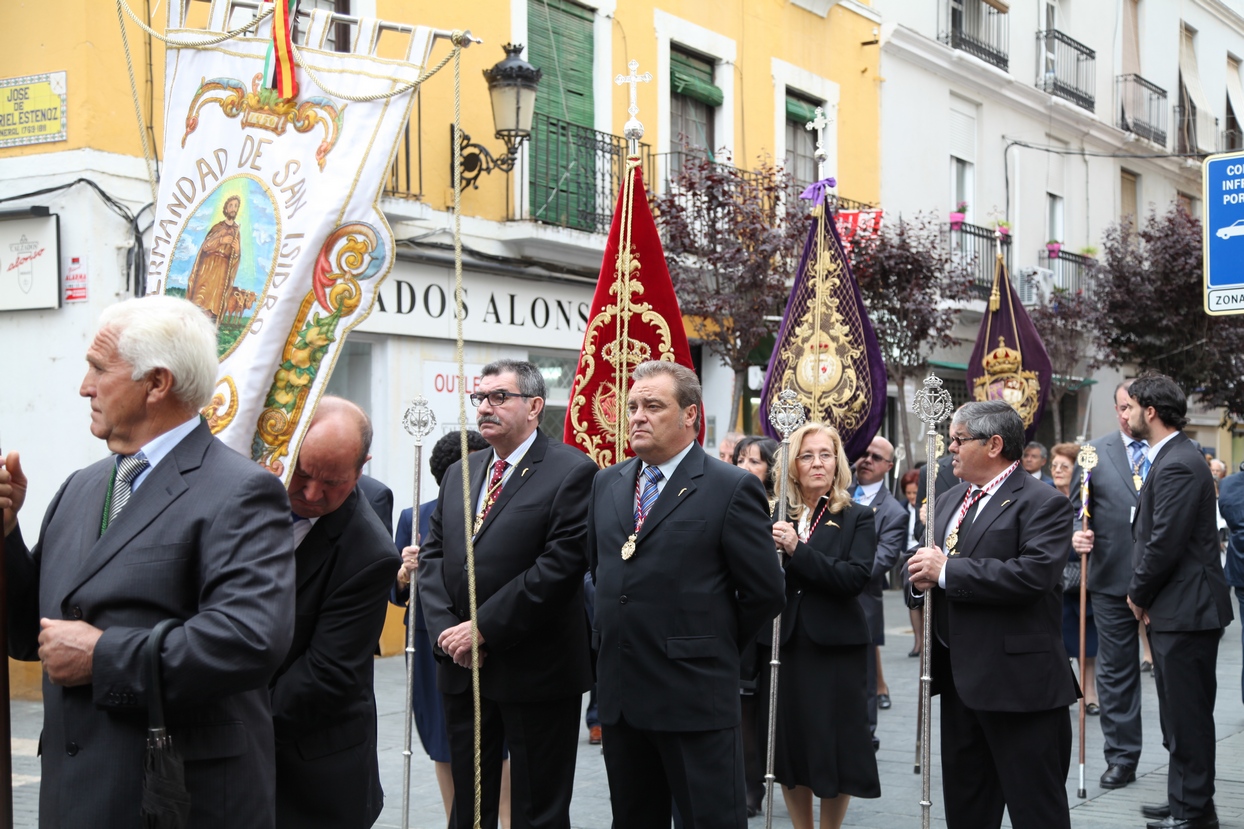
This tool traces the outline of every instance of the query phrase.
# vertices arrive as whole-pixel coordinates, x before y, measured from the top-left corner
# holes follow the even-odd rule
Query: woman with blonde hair
[[[871,509],[854,503],[848,488],[851,474],[838,432],[831,426],[811,422],[796,430],[790,439],[787,519],[775,522],[772,534],[785,566],[787,603],[782,615],[775,769],[795,829],[813,828],[813,794],[820,799],[820,829],[840,828],[851,796],[879,798],[880,784],[867,718],[867,649],[873,645],[858,597],[869,580],[877,542]]]

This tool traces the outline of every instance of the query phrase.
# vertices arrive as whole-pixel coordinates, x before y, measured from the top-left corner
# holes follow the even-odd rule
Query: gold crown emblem
[[[982,367],[988,375],[1012,373],[1019,371],[1022,365],[1022,356],[1019,350],[1006,346],[1003,337],[999,337],[998,347],[982,359]]]

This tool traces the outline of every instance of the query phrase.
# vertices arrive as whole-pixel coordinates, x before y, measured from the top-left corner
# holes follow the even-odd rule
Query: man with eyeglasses
[[[885,574],[891,569],[905,548],[908,521],[906,510],[885,487],[885,477],[894,465],[892,444],[879,434],[871,442],[867,450],[855,463],[855,482],[852,488],[854,502],[870,507],[874,516],[877,542],[871,578],[858,600],[863,610],[874,646],[868,649],[867,682],[869,723],[875,751],[880,745],[876,733],[878,707],[890,708],[888,689],[879,698],[877,668],[880,646],[885,644],[884,627],[883,595]]]
[[[1016,412],[1003,400],[965,403],[951,421],[949,446],[955,474],[964,482],[937,497],[933,533],[940,546],[919,548],[908,565],[914,589],[931,592],[934,614],[931,661],[933,693],[941,695],[941,747],[945,809],[948,829],[997,829],[1006,809],[1016,829],[1070,829],[1065,783],[1070,764],[1071,728],[1068,706],[1079,697],[1061,635],[1061,575],[1071,542],[1073,516],[1069,499],[1020,469],[1025,427]]]
[[[500,360],[485,366],[472,402],[477,408],[478,429],[492,448],[470,455],[468,466],[470,525],[464,524],[462,463],[456,461],[446,472],[419,559],[418,594],[438,663],[438,686],[444,701],[455,793],[449,829],[474,825],[474,762],[471,628],[465,536],[471,532],[474,552],[481,695],[482,827],[492,829],[497,825],[503,740],[508,745],[511,761],[511,823],[514,828],[568,829],[582,697],[592,683],[583,592],[587,500],[596,466],[582,452],[550,440],[539,430],[547,390],[539,369],[528,361]]]

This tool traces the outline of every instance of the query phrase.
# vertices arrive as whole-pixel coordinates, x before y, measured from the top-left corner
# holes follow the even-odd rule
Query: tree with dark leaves
[[[1108,229],[1103,238],[1103,255],[1093,272],[1093,321],[1099,353],[1096,364],[1117,367],[1125,364],[1169,375],[1190,395],[1197,394],[1204,406],[1224,408],[1229,416],[1244,417],[1244,319],[1239,316],[1211,316],[1204,312],[1202,226],[1198,220],[1176,203],[1163,215],[1152,214],[1138,230],[1129,217]]]
[[[698,318],[700,339],[734,372],[734,388],[728,429],[737,423],[751,353],[774,329],[792,283],[808,225],[808,209],[793,194],[791,174],[764,161],[752,173],[714,162],[703,156],[686,154],[666,193],[656,199],[655,207],[669,271],[683,314]]]
[[[1053,421],[1055,443],[1063,443],[1063,427],[1061,415],[1061,402],[1067,394],[1082,387],[1085,383],[1075,377],[1081,363],[1092,346],[1092,308],[1082,291],[1071,291],[1057,286],[1052,290],[1048,303],[1040,304],[1031,310],[1031,319],[1044,344],[1052,366],[1053,376],[1049,391],[1049,405],[1046,409]]]
[[[850,260],[880,346],[889,379],[897,385],[898,408],[905,416],[908,411],[905,389],[906,380],[924,372],[933,350],[957,345],[952,333],[963,303],[970,299],[974,263],[955,256],[945,243],[940,225],[933,216],[918,213],[914,220],[886,219],[877,234],[857,234],[852,243]],[[899,417],[901,443],[908,459],[914,458],[907,416]]]

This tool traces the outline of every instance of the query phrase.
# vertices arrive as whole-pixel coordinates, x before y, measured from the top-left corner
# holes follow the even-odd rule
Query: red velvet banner
[[[666,360],[693,368],[687,337],[656,227],[647,200],[638,158],[627,159],[628,174],[618,198],[571,395],[564,428],[564,442],[585,452],[602,469],[633,455],[629,448],[626,403],[634,367],[647,360]],[[702,417],[700,435],[701,443],[705,432]]]

